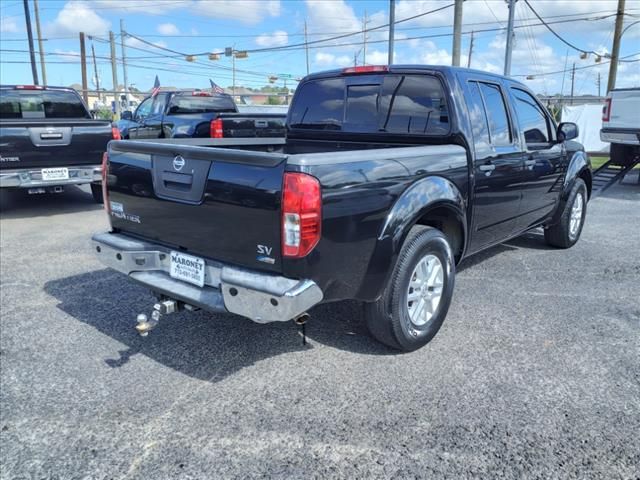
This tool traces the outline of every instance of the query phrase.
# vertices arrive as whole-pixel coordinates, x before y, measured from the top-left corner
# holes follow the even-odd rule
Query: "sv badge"
[[[265,245],[257,244],[257,252],[258,254],[256,259],[261,262],[271,264],[275,264],[275,259],[271,256],[273,248]]]

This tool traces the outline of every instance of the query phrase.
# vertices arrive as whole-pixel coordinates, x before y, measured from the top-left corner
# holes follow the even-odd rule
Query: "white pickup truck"
[[[603,109],[603,122],[600,134],[602,142],[611,142],[610,157],[613,162],[620,165],[629,165],[640,153],[640,87],[612,90],[607,97]]]

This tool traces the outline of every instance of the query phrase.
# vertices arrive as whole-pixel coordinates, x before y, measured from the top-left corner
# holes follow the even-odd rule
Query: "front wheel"
[[[577,178],[565,203],[559,207],[563,209],[562,210],[559,221],[555,224],[548,227],[544,230],[545,241],[551,245],[560,248],[569,248],[575,244],[580,237],[584,224],[586,216],[588,192],[583,179]]]
[[[455,272],[455,264],[453,255],[447,239],[443,233],[433,227],[415,226],[411,230],[403,246],[390,279],[380,299],[365,306],[365,315],[368,328],[373,337],[392,348],[404,351],[413,351],[425,345],[436,335],[446,316],[453,295]]]

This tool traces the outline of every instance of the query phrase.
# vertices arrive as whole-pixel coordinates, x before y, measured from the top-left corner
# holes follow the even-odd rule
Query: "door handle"
[[[535,166],[536,162],[536,160],[534,159],[528,159],[527,161],[526,159],[524,163],[525,167],[531,167],[531,168]]]
[[[494,170],[495,170],[496,166],[492,164],[483,164],[479,166],[479,170],[485,172],[490,172]]]

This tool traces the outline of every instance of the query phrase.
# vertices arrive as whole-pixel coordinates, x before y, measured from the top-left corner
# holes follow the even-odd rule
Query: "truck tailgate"
[[[109,154],[108,186],[113,230],[136,235],[191,254],[250,268],[277,272],[281,271],[280,220],[281,189],[287,156],[280,154],[133,141],[120,141],[110,143]]]
[[[97,120],[82,120],[57,119],[35,120],[4,120],[0,122],[0,136],[2,140],[0,151],[3,157],[19,158],[19,160],[10,163],[2,162],[1,167],[8,168],[39,168],[61,166],[92,165],[99,165],[107,144],[112,139],[112,134],[110,122]]]
[[[628,89],[614,90],[610,93],[611,97],[610,117],[608,122],[603,123],[603,128],[638,129],[640,123],[639,119],[640,103],[640,89],[635,89]]]

